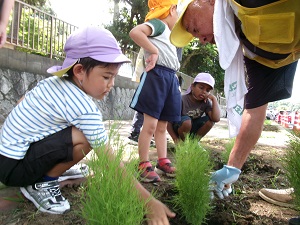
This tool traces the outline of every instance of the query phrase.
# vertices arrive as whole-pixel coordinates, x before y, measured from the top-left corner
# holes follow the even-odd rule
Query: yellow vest
[[[289,54],[285,59],[277,60],[270,60],[251,53],[244,52],[245,56],[271,68],[278,68],[284,66],[293,62],[300,58],[300,0],[280,0],[270,4],[255,8],[247,8],[239,4],[233,0],[228,0],[235,14],[242,23],[241,29],[249,41],[255,46],[269,52],[283,54]]]

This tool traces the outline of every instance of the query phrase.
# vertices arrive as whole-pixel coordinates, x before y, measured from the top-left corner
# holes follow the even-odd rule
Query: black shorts
[[[31,144],[25,156],[22,160],[19,160],[8,158],[0,154],[0,181],[4,184],[9,186],[13,186],[20,187],[25,186],[36,183],[41,180],[46,173],[59,163],[64,162],[68,162],[73,160],[72,126],[67,128],[45,138],[37,142]]]
[[[284,99],[291,97],[294,77],[298,61],[283,67],[277,69],[273,69],[260,64],[253,60],[244,57],[247,71],[248,81],[248,92],[245,99],[245,108],[247,109],[256,108],[271,102]]]

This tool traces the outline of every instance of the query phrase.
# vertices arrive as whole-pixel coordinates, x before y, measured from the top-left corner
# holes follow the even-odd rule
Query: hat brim
[[[208,85],[212,88],[213,91],[214,87],[212,86],[211,85],[209,82],[203,81],[195,81],[198,83],[199,82],[200,83],[204,83]],[[186,91],[185,94],[189,94],[191,92],[192,86],[194,84],[191,84]],[[194,81],[193,83],[195,83]]]
[[[206,81],[196,81],[199,83],[204,83],[208,85],[212,88],[212,91],[214,89],[214,85],[213,87],[212,84]]]
[[[65,74],[66,74],[68,70],[69,70],[75,65],[78,60],[79,59],[74,59],[66,58],[62,66],[53,66],[48,69],[47,72],[51,74],[56,76],[61,77]],[[91,56],[89,57],[99,61],[107,63],[131,63],[131,60],[126,57],[125,55],[119,54],[113,54],[109,55]]]
[[[182,23],[182,19],[185,12],[188,6],[193,0],[188,0],[186,4],[183,8],[178,20],[177,21],[174,26],[172,30],[170,35],[170,39],[171,43],[177,47],[183,47],[187,45],[193,40],[194,36],[188,32],[186,30],[183,26]]]
[[[122,54],[110,54],[108,55],[101,55],[89,56],[89,57],[94,59],[98,61],[109,63],[131,63],[131,60],[124,55]]]
[[[47,68],[47,72],[51,74],[56,76],[61,77],[65,74],[66,74],[69,69],[72,68],[73,64],[74,66],[75,64],[78,60],[79,59],[75,59],[65,58],[65,59],[62,66],[53,66],[48,69]]]

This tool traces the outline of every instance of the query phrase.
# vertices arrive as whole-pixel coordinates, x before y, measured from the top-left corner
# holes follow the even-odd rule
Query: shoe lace
[[[57,201],[63,201],[63,196],[62,198],[61,192],[59,186],[60,185],[55,185],[53,186],[48,188],[48,192],[50,193],[51,197],[55,198]]]
[[[148,172],[154,171],[155,170],[151,167],[146,167],[144,170]]]
[[[146,162],[141,162],[139,165],[139,170],[141,170],[149,172],[154,171],[151,164],[150,165],[149,161],[144,161]]]
[[[52,187],[48,189],[48,190],[52,197],[61,196],[61,192],[59,188],[60,187]]]

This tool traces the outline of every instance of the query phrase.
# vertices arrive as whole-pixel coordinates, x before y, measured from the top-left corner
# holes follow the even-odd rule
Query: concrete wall
[[[62,62],[44,57],[25,53],[5,48],[1,48],[0,51],[0,128],[9,113],[13,108],[18,100],[23,96],[26,91],[31,89],[35,86],[37,82],[50,76],[46,71],[50,67],[54,65],[61,65]],[[116,119],[129,120],[133,118],[134,111],[129,108],[130,101],[139,83],[133,82],[130,78],[119,76],[118,75],[115,81],[115,86],[108,96],[103,100],[96,102],[103,114],[103,120],[112,119]],[[132,71],[127,70],[129,74]]]

